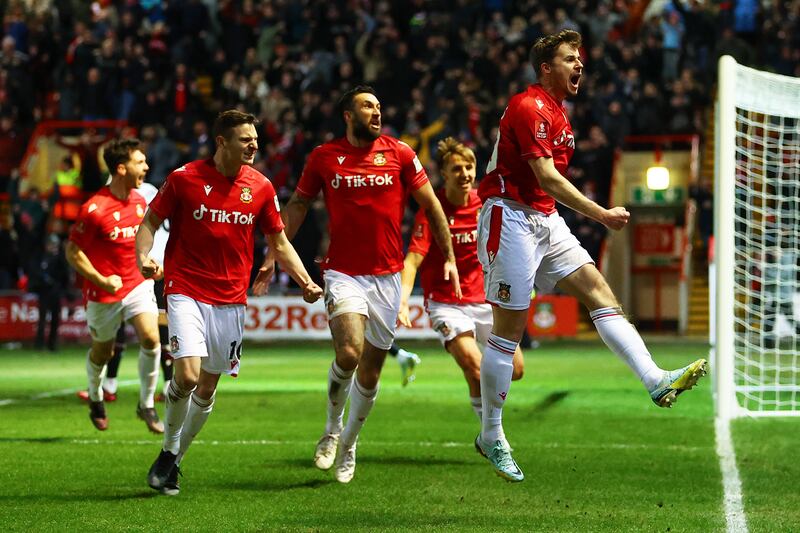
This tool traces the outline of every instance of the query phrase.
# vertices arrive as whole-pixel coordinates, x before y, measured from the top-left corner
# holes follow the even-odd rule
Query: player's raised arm
[[[115,274],[105,276],[98,272],[86,254],[72,241],[68,241],[66,247],[66,258],[69,264],[82,276],[95,285],[102,288],[108,292],[113,294],[122,287],[122,281],[119,275]]]
[[[542,189],[557,201],[586,216],[603,224],[612,230],[619,230],[627,224],[630,214],[625,208],[621,207],[606,209],[586,197],[556,169],[552,157],[540,157],[535,159],[527,160],[537,178]]]
[[[142,222],[139,227],[136,237],[136,253],[137,265],[140,271],[145,278],[156,278],[162,275],[162,270],[160,265],[153,259],[149,255],[153,245],[154,235],[164,221],[150,209],[148,209]]]
[[[430,183],[427,183],[412,192],[413,197],[424,211],[428,221],[432,235],[445,258],[444,267],[444,279],[451,281],[456,297],[461,299],[462,295],[450,231],[446,217],[439,201],[436,196]]]
[[[287,238],[284,232],[280,232],[266,235],[270,249],[278,263],[285,272],[303,288],[303,297],[306,302],[312,303],[319,299],[322,295],[323,291],[310,277],[295,250]]]

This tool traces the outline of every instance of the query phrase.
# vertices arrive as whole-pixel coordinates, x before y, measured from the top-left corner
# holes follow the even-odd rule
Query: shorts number
[[[242,342],[237,343],[236,341],[232,341],[230,349],[229,358],[231,361],[236,360],[240,360],[242,353]]]

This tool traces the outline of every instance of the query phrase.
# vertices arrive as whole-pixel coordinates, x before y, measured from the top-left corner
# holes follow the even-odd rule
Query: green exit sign
[[[662,205],[681,204],[685,199],[685,192],[683,188],[678,187],[661,190],[652,190],[644,186],[632,186],[630,192],[630,203],[642,205]]]

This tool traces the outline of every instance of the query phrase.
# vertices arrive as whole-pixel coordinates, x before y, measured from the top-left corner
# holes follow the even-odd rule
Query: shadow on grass
[[[0,438],[0,443],[30,443],[45,444],[65,442],[69,440],[64,437],[42,437],[38,438],[28,437],[18,437],[16,438]]]
[[[213,486],[221,490],[263,491],[276,492],[295,489],[314,489],[336,483],[334,479],[311,479],[303,481],[291,482],[281,482],[274,479],[252,480],[240,481],[228,480]]]
[[[569,395],[569,391],[562,391],[564,390],[552,392],[540,401],[532,406],[532,413],[537,414],[545,412],[567,397]]]
[[[357,465],[367,464],[394,465],[429,466],[443,465],[441,466],[470,464],[470,461],[436,457],[403,456],[370,455],[366,452],[357,458]],[[292,459],[271,461],[263,464],[268,468],[283,467],[306,468],[318,471],[312,464],[311,459]]]
[[[94,494],[87,492],[83,492],[76,494],[65,493],[59,494],[40,494],[18,495],[0,495],[0,501],[27,501],[44,503],[49,502],[114,502],[124,500],[142,500],[160,496],[158,492],[152,490],[142,491],[127,493]]]

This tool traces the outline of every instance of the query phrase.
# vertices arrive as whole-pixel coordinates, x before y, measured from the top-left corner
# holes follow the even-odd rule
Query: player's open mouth
[[[582,75],[583,74],[577,73],[570,76],[569,80],[571,85],[577,88],[581,79]]]

